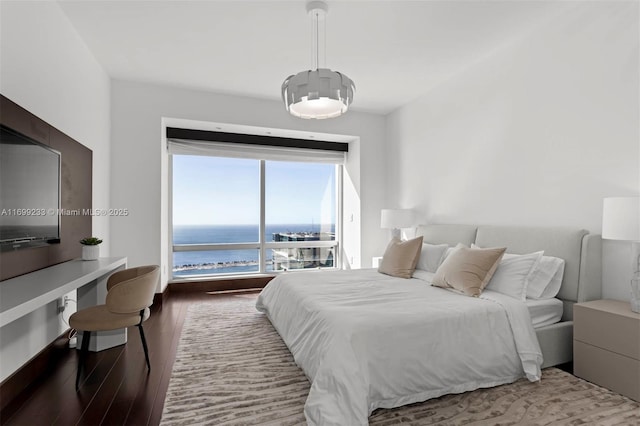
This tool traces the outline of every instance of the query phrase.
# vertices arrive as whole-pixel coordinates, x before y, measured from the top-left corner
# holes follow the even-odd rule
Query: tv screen
[[[59,215],[60,197],[61,154],[54,150],[4,126],[0,126],[0,247],[1,251],[59,243],[60,233]]]

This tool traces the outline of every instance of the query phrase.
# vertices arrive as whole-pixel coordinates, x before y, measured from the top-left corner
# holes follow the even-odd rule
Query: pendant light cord
[[[326,24],[327,20],[326,13],[325,14],[325,18],[323,22],[323,55],[324,61],[323,65],[326,66],[326,62],[327,58],[326,55],[326,48],[327,44],[326,39],[326,35],[327,31],[326,30]]]
[[[319,10],[315,9],[311,14],[312,20],[312,68],[317,70],[323,66],[326,61],[326,11]],[[323,63],[320,63],[320,14],[323,15]]]

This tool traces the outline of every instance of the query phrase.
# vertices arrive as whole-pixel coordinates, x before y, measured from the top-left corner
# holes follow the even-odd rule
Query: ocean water
[[[223,250],[180,252],[173,252],[174,276],[201,275],[229,273],[254,272],[259,271],[259,250],[249,249],[251,250]],[[173,238],[174,244],[202,244],[259,242],[259,225],[175,225],[173,229]],[[326,231],[335,232],[335,225],[321,226],[317,224],[280,224],[278,225],[267,225],[265,231],[265,241],[273,241],[273,233],[293,233]],[[271,250],[266,250],[267,270],[270,270]]]

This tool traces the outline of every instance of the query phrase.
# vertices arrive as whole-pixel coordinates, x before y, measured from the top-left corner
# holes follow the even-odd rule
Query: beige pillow
[[[411,278],[417,264],[422,246],[423,237],[421,236],[414,239],[403,241],[397,238],[393,238],[388,245],[379,266],[378,271],[385,274],[402,278]]]
[[[488,248],[484,249],[476,248],[468,248],[460,243],[456,248],[444,261],[438,269],[433,279],[432,285],[445,288],[451,288],[469,296],[478,297],[491,279],[501,260],[506,248]]]

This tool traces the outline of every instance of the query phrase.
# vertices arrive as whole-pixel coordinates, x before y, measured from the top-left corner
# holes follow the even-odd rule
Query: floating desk
[[[108,257],[92,261],[72,260],[0,282],[0,328],[62,297],[73,290],[77,290],[77,310],[105,303],[107,290],[106,283],[109,276],[116,271],[127,267],[127,257]],[[126,329],[107,332],[99,332],[91,340],[90,350],[98,351],[126,343]],[[80,347],[81,339],[79,335],[77,347]]]

